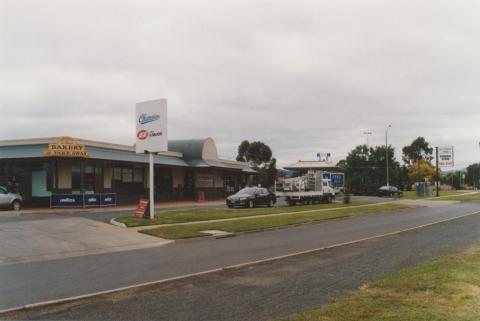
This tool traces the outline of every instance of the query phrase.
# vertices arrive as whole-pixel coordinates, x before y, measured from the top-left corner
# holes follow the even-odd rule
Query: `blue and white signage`
[[[167,99],[160,99],[158,100],[149,101],[138,103],[136,105],[136,153],[168,151],[167,119]]]
[[[342,173],[333,173],[331,174],[331,178],[332,186],[335,188],[340,188],[344,186],[344,174]]]
[[[331,180],[332,187],[337,188],[343,187],[344,185],[344,174],[342,173],[336,173],[324,172],[323,174],[323,178]]]
[[[94,206],[100,206],[101,204],[101,198],[99,194],[85,194],[84,197],[84,205],[85,207]]]
[[[116,206],[116,193],[108,193],[106,194],[52,194],[50,200],[50,208],[77,208],[91,207]]]
[[[83,207],[83,194],[53,194],[52,193],[50,202],[51,202],[50,206],[53,208],[54,207],[63,207],[70,208],[79,207]]]
[[[101,206],[115,206],[116,204],[116,194],[112,193],[108,194],[101,194]]]

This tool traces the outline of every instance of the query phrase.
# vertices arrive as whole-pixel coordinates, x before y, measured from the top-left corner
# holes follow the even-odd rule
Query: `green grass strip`
[[[477,246],[456,255],[443,256],[416,267],[406,269],[398,273],[386,275],[367,285],[362,287],[355,293],[322,308],[280,319],[282,321],[407,321],[476,321],[480,320],[480,248]]]
[[[198,237],[208,235],[200,231],[207,230],[220,230],[230,232],[239,232],[260,230],[298,224],[314,222],[344,217],[360,216],[378,213],[388,211],[398,210],[406,208],[411,208],[411,206],[396,204],[383,204],[379,205],[375,205],[359,207],[353,207],[328,211],[323,211],[300,213],[296,213],[267,217],[256,218],[236,220],[220,222],[209,222],[194,224],[166,226],[140,231],[143,233],[168,239],[177,239]]]
[[[308,210],[335,208],[350,206],[356,206],[366,204],[368,203],[364,203],[357,202],[348,204],[336,203],[326,204],[306,205],[287,207],[265,208],[243,209],[230,209],[224,208],[220,209],[210,208],[200,208],[185,210],[180,210],[157,212],[154,220],[146,219],[137,219],[132,216],[125,216],[116,218],[117,222],[123,223],[128,227],[133,227],[164,224],[170,224],[192,222],[244,217],[273,214],[296,212]]]
[[[447,195],[449,196],[437,198],[430,198],[427,200],[448,200],[464,202],[480,201],[480,193],[474,193],[470,194],[466,193],[468,194]]]
[[[436,192],[434,190],[433,193],[433,197],[427,196],[418,196],[416,195],[416,191],[405,191],[403,195],[403,198],[408,199],[427,199],[431,200],[435,199]],[[464,192],[452,191],[439,191],[439,196],[442,197],[440,200],[445,200],[449,199],[446,197],[451,196],[456,196],[455,199],[460,195],[464,194]]]

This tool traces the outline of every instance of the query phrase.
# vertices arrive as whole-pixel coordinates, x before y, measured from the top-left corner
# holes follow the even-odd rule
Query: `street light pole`
[[[388,125],[385,132],[385,139],[386,157],[386,185],[389,186],[389,170],[388,153],[388,131],[391,126],[392,125]]]

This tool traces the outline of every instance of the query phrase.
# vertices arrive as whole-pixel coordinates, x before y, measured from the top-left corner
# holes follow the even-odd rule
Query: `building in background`
[[[337,190],[343,190],[345,182],[345,176],[342,170],[334,164],[328,161],[302,161],[300,160],[296,163],[291,165],[283,166],[284,169],[294,172],[296,176],[305,174],[309,171],[323,171],[323,177],[331,180],[332,186]]]
[[[0,141],[0,185],[8,186],[12,181],[16,181],[17,187],[27,204],[49,206],[53,194],[74,195],[111,193],[115,194],[116,202],[122,204],[136,203],[140,197],[148,196],[148,155],[135,153],[134,146],[123,145],[66,137]],[[237,191],[248,183],[250,176],[256,173],[245,163],[234,161],[219,159],[215,142],[212,138],[195,140],[169,140],[169,152],[162,152],[155,156],[155,200],[160,201],[195,200],[201,191],[207,200],[223,198]]]

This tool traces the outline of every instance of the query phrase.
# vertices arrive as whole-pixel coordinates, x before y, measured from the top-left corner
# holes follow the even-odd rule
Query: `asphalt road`
[[[54,260],[7,265],[0,265],[0,310],[32,303],[74,296],[194,273],[239,264],[246,262],[270,258],[375,236],[446,219],[458,217],[465,214],[480,210],[479,203],[462,203],[434,208],[422,208],[347,219],[334,220],[318,224],[311,224],[257,233],[248,233],[225,239],[218,240],[208,239],[179,242],[161,247]]]
[[[319,307],[355,289],[380,274],[392,272],[423,262],[439,255],[452,253],[480,240],[480,213],[451,221],[398,234],[302,255],[241,268],[222,271],[170,282],[81,300],[7,315],[4,318],[31,320],[120,320],[221,321],[256,321],[267,320]]]

